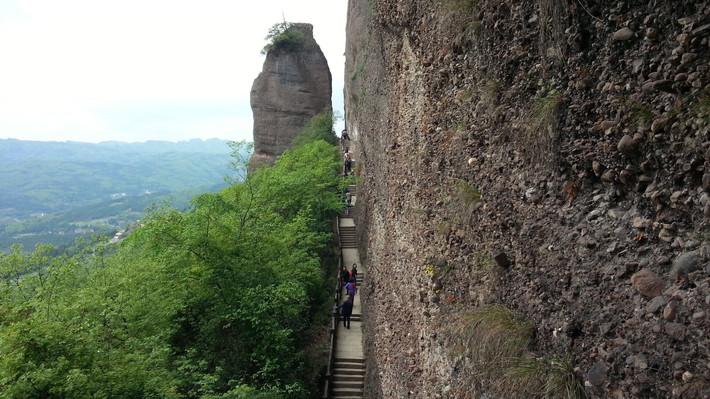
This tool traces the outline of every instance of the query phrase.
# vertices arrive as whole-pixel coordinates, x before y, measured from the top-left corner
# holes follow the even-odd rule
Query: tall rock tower
[[[298,43],[288,46],[274,46],[268,51],[262,71],[254,81],[251,92],[251,104],[254,121],[253,135],[254,139],[254,152],[248,169],[252,170],[261,165],[273,163],[277,156],[289,148],[293,140],[313,116],[322,112],[331,110],[331,74],[325,57],[313,36],[313,25],[304,23],[295,23],[290,25],[289,29],[300,33]]]

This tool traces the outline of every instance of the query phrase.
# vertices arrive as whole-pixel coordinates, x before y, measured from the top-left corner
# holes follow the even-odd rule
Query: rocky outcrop
[[[540,389],[500,395],[499,391],[535,382],[517,380],[521,368],[548,382],[561,375],[582,387],[587,398],[710,398],[710,317],[710,50],[710,2],[686,0],[628,1],[371,0],[350,0],[346,57],[346,114],[348,130],[357,131],[360,172],[358,223],[369,280],[362,293],[366,323],[367,390],[371,398],[543,397]],[[480,311],[495,303],[526,319],[533,329],[518,369],[499,370],[502,364],[485,364],[487,347],[481,337],[492,314],[505,322],[516,319],[503,312]],[[561,394],[563,385],[548,397],[583,397]],[[507,323],[525,333],[528,323]],[[489,328],[488,340],[505,328]]]
[[[294,46],[273,48],[267,53],[262,71],[254,81],[251,92],[251,104],[254,120],[253,134],[254,138],[254,153],[250,162],[250,170],[261,164],[271,163],[291,145],[292,141],[312,117],[319,113],[331,110],[331,76],[326,59],[313,36],[313,26],[305,23],[291,24],[291,29],[302,33],[302,40]]]

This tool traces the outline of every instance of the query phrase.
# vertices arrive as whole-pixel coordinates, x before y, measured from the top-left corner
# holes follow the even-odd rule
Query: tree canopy
[[[308,330],[326,301],[325,272],[322,260],[330,239],[330,222],[341,208],[338,148],[322,140],[304,140],[303,144],[283,154],[273,166],[259,169],[244,181],[219,192],[194,197],[190,210],[182,212],[167,208],[154,211],[133,234],[116,247],[101,244],[88,246],[74,255],[53,256],[51,247],[41,246],[27,254],[18,247],[0,255],[0,398],[194,398],[211,399],[308,397],[310,386],[305,377],[309,365],[303,349],[311,338]]]

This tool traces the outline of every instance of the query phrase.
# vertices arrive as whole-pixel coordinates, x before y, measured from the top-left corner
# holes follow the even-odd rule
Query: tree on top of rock
[[[293,23],[288,22],[284,22],[275,24],[270,28],[268,33],[265,38],[268,42],[262,50],[262,54],[266,54],[270,51],[278,49],[294,49],[300,47],[304,42],[304,33],[297,29]]]

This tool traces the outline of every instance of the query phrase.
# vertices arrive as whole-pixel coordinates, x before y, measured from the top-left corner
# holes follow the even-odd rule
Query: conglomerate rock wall
[[[710,242],[710,62],[710,5],[707,1],[495,0],[349,0],[345,87],[347,128],[358,141],[359,207],[357,218],[369,276],[362,300],[367,313],[366,340],[369,398],[417,398],[543,397],[546,380],[554,397],[627,398],[710,398]],[[488,364],[490,315],[511,312],[525,337],[525,363]],[[507,309],[497,313],[481,309]]]
[[[293,23],[290,28],[302,33],[304,39],[297,46],[275,47],[268,52],[261,72],[254,82],[251,91],[251,104],[254,120],[253,132],[254,142],[254,153],[250,162],[250,167],[271,163],[292,144],[293,140],[313,116],[331,110],[332,77],[326,59],[313,36],[313,25],[304,23]]]

